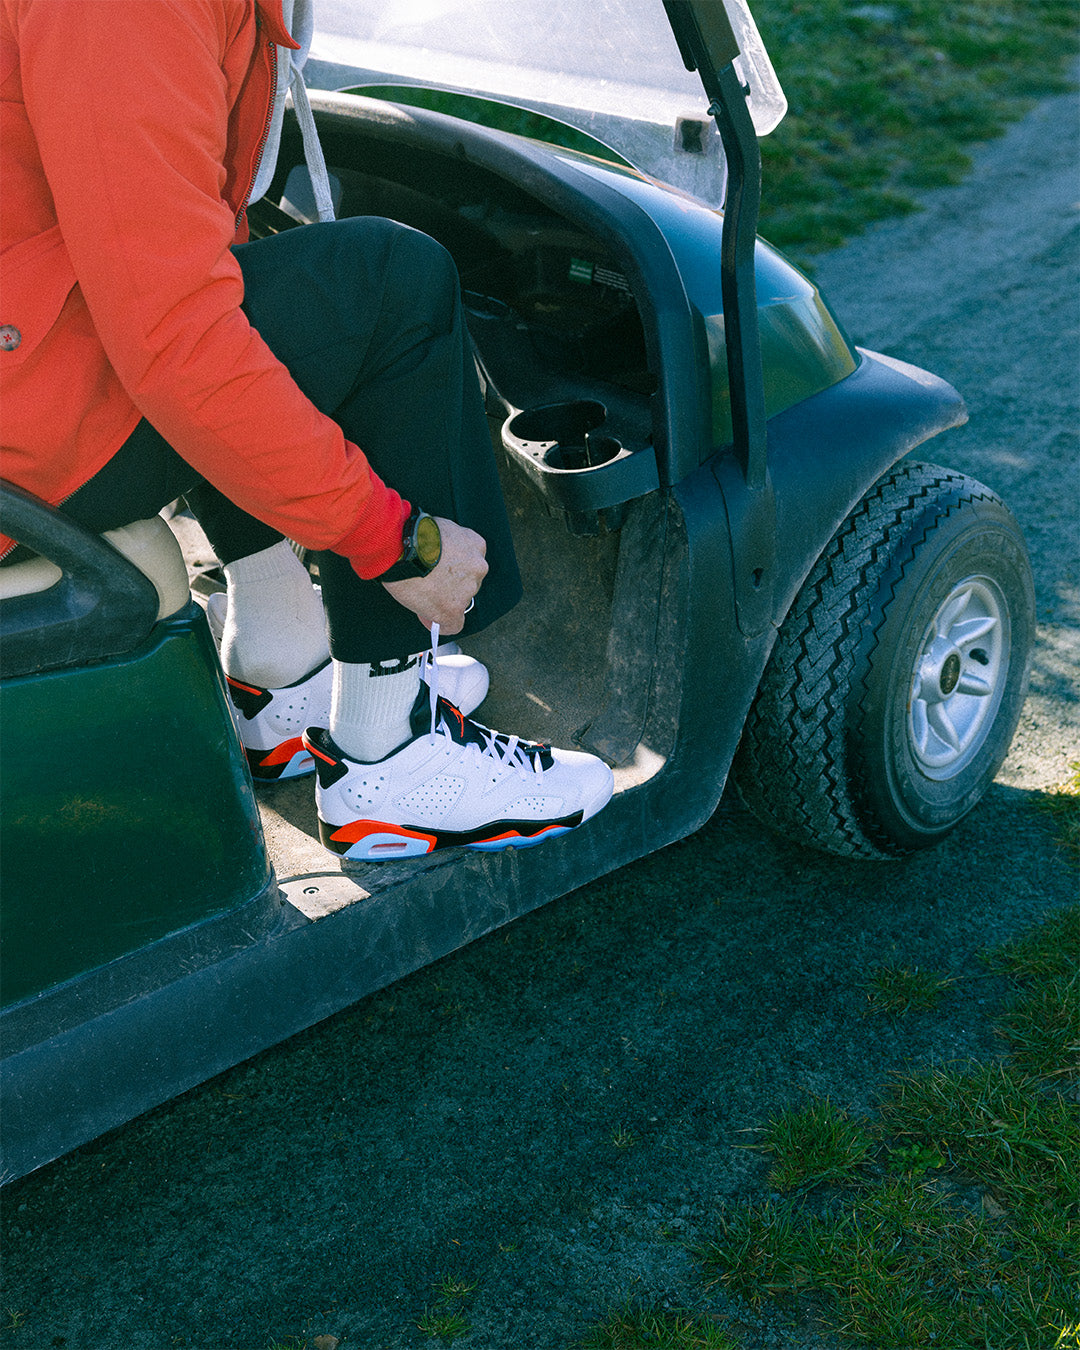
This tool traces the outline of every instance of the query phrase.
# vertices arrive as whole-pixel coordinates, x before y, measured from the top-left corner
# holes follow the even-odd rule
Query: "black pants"
[[[461,305],[457,274],[450,256],[437,243],[415,230],[378,218],[352,218],[292,230],[236,248],[245,283],[244,308],[251,322],[308,397],[363,449],[378,475],[415,505],[475,530],[487,540],[490,571],[466,620],[465,634],[478,631],[515,605],[522,591]],[[271,547],[282,535],[239,509],[203,479],[144,420],[108,464],[64,504],[62,511],[98,533],[154,514],[178,496],[185,495],[222,563]],[[424,649],[430,637],[416,618],[395,602],[378,582],[362,581],[343,557],[324,552],[317,556],[333,656],[348,663],[396,659]]]

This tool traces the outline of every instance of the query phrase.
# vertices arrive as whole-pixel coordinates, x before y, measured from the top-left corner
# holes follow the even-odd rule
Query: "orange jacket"
[[[257,170],[271,107],[277,45],[296,47],[282,23],[281,0],[0,0],[0,154],[3,158],[0,240],[0,474],[57,505],[100,470],[144,416],[189,463],[238,505],[306,546],[342,552],[362,576],[377,576],[401,555],[401,527],[410,507],[374,474],[362,452],[306,398],[242,313],[243,282],[230,246],[246,239],[245,205]]]

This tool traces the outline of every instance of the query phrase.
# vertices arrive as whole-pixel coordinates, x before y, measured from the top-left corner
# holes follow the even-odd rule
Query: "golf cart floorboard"
[[[569,533],[562,518],[536,511],[529,486],[509,480],[504,484],[524,585],[524,598],[510,613],[464,644],[468,652],[486,663],[491,673],[491,691],[474,716],[487,726],[571,749],[582,743],[584,733],[606,703],[608,649],[620,532],[578,537]],[[257,795],[268,851],[276,874],[281,880],[343,870],[369,893],[383,889],[394,866],[344,863],[319,842],[313,775],[258,786]],[[220,588],[213,574],[213,555],[197,522],[185,513],[172,520],[186,556],[196,599],[203,600],[207,591]],[[644,772],[631,761],[616,770],[617,793],[641,781]]]

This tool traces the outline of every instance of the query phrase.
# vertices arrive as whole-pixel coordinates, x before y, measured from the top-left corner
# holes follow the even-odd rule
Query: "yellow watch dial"
[[[417,523],[415,535],[416,550],[418,561],[428,572],[438,564],[441,554],[441,537],[438,525],[435,519],[428,515],[422,515]]]

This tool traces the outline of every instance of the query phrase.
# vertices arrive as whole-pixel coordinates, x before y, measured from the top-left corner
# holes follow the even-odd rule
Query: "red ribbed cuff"
[[[369,580],[377,578],[399,560],[402,554],[402,529],[412,507],[409,502],[372,475],[375,490],[362,519],[351,531],[332,547],[332,551],[346,557],[361,579]]]

